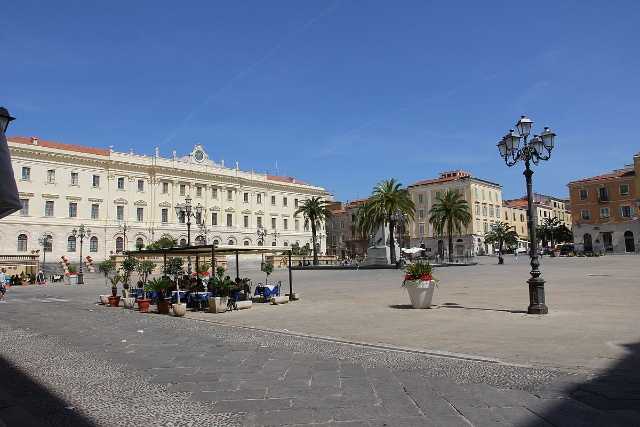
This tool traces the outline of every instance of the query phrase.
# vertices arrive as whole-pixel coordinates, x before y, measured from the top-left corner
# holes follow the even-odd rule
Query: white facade
[[[83,241],[83,255],[90,255],[96,262],[124,248],[134,250],[137,243],[147,244],[166,235],[187,242],[187,226],[179,220],[174,206],[184,203],[187,196],[192,197],[192,206],[203,205],[202,220],[207,228],[206,243],[258,245],[256,231],[260,225],[269,231],[264,245],[311,244],[311,233],[302,217],[294,217],[294,213],[301,202],[312,196],[329,197],[323,188],[299,182],[292,178],[266,175],[225,167],[223,162],[211,161],[202,146],[196,145],[188,156],[164,158],[157,152],[151,156],[41,141],[35,138],[8,137],[14,172],[24,209],[0,221],[0,253],[20,253],[40,249],[38,238],[45,234],[52,237],[51,253],[47,252],[47,262],[59,260],[64,254],[77,263],[81,241],[73,242],[72,230],[82,224],[91,229],[92,237]],[[191,231],[192,244],[204,237],[202,229],[192,218]],[[325,253],[324,227],[323,223],[318,233],[321,253]],[[125,224],[127,228],[125,241],[122,228]],[[274,230],[280,235],[275,242]]]

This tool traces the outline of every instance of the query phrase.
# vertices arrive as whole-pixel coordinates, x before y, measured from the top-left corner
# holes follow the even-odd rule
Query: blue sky
[[[550,125],[558,134],[552,160],[538,167],[534,176],[536,191],[562,196],[567,194],[566,182],[624,166],[640,148],[638,137],[640,56],[640,2],[554,1],[519,2],[339,1],[171,1],[47,2],[22,0],[3,10],[0,36],[3,58],[0,100],[17,118],[8,135],[33,135],[62,142],[152,153],[156,144],[166,156],[174,149],[186,153],[196,142],[204,145],[212,158],[250,170],[278,172],[324,186],[342,200],[366,196],[377,181],[394,176],[405,184],[436,176],[440,171],[463,168],[479,177],[501,183],[505,199],[525,193],[521,167],[507,168],[498,156],[495,144],[523,112],[533,118],[538,126]]]

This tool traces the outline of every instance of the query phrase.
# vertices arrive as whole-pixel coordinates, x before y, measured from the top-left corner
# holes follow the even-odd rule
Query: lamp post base
[[[548,314],[548,308],[545,303],[545,293],[544,286],[545,282],[542,278],[536,277],[538,278],[532,278],[528,280],[529,288],[530,304],[527,310],[527,314]]]
[[[77,279],[77,284],[84,284],[83,275],[83,274],[81,271],[79,274],[78,272]]]

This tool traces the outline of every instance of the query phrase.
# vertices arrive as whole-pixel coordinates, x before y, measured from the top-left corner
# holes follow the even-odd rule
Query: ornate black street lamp
[[[11,116],[7,109],[4,107],[0,107],[0,132],[5,133],[7,129],[9,124],[11,121],[15,120],[15,118]]]
[[[533,171],[530,164],[538,165],[540,161],[549,161],[554,144],[555,133],[546,126],[540,135],[535,135],[529,140],[533,121],[525,116],[521,116],[516,125],[517,132],[512,129],[503,137],[497,145],[501,156],[509,167],[513,166],[522,160],[525,164],[524,174],[526,179],[528,206],[528,219],[529,235],[531,244],[530,251],[531,265],[532,269],[530,273],[531,277],[528,281],[530,302],[528,309],[528,314],[548,314],[548,308],[545,303],[545,292],[544,287],[545,281],[541,278],[540,263],[538,257],[536,230],[537,219],[533,199],[532,179]]]
[[[274,231],[270,234],[272,235],[274,240],[274,245],[272,246],[277,246],[277,241],[280,236],[281,236],[280,232],[279,234],[275,228]]]
[[[267,230],[261,226],[258,228],[256,233],[258,246],[264,246],[265,239],[268,234]],[[261,271],[264,267],[264,253],[261,253]]]
[[[187,230],[187,246],[191,246],[191,218],[201,218],[203,210],[203,206],[199,203],[194,208],[192,205],[192,199],[188,194],[185,199],[185,203],[176,205],[175,208],[178,218],[182,217],[186,220]],[[188,254],[187,271],[189,277],[191,277],[192,271],[191,258]]]
[[[81,224],[79,229],[73,229],[72,234],[74,238],[79,237],[80,239],[80,264],[78,273],[77,284],[84,284],[83,277],[83,260],[82,255],[83,243],[83,239],[90,237],[91,233],[91,229],[85,228],[84,224]]]
[[[43,266],[42,270],[44,274],[45,273],[46,253],[50,246],[52,237],[49,234],[45,233],[40,237],[39,236],[38,241],[39,245],[43,248]]]
[[[123,252],[128,250],[127,241],[127,232],[132,228],[125,223],[121,223],[118,227],[120,232],[123,234]]]

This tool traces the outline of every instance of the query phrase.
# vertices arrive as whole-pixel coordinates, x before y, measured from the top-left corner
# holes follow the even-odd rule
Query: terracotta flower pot
[[[144,299],[139,299],[137,300],[139,311],[144,313],[148,313],[151,300],[150,299],[146,299],[142,298]]]
[[[108,298],[109,304],[110,306],[114,307],[118,307],[119,305],[120,300],[120,296],[111,296]]]
[[[170,302],[166,300],[160,299],[157,304],[158,313],[161,314],[169,314],[170,308]]]

